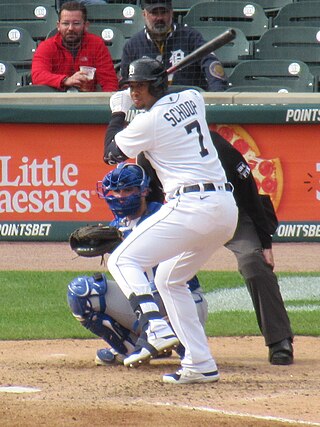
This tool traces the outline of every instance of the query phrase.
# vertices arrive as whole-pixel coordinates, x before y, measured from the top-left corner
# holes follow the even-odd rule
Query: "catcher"
[[[108,343],[110,347],[97,350],[96,365],[107,365],[122,362],[133,350],[140,333],[137,317],[127,299],[115,281],[107,279],[104,274],[97,273],[92,276],[79,276],[68,284],[68,303],[74,316],[85,327]],[[75,231],[70,238],[70,244],[72,249],[81,256],[96,256],[111,253],[114,249],[132,230],[138,224],[160,209],[162,204],[158,202],[148,202],[149,186],[149,178],[142,167],[132,164],[120,163],[118,167],[104,177],[103,181],[98,183],[98,194],[101,198],[105,199],[115,218],[109,226],[89,226]],[[201,323],[204,327],[207,317],[208,307],[197,277],[193,277],[188,284],[195,302]],[[148,279],[161,315],[166,319],[166,312],[159,294],[156,289],[153,280],[156,267],[145,272]],[[175,349],[181,358],[184,353],[184,349],[181,344]],[[166,352],[164,356],[169,356],[172,352]]]

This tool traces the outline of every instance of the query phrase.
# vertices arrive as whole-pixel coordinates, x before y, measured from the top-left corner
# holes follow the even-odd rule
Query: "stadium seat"
[[[291,91],[296,92],[314,92],[315,87],[314,78],[310,71],[308,65],[301,61],[281,60],[271,60],[252,60],[244,61],[236,65],[229,77],[229,88],[243,86],[266,86],[277,86],[285,88],[291,88]]]
[[[255,3],[260,5],[263,9],[267,17],[271,18],[275,16],[284,5],[291,3],[296,0],[255,0]],[[246,0],[240,0],[244,3],[250,3]],[[224,1],[229,1],[227,0],[221,0]],[[220,0],[215,0],[218,1],[222,1]]]
[[[30,92],[34,93],[45,92],[61,92],[56,89],[52,87],[45,85],[35,85],[29,84],[31,85],[27,85],[19,87],[14,91],[17,92],[26,92],[30,93]]]
[[[122,57],[123,47],[126,41],[125,37],[119,27],[115,26],[109,26],[104,24],[96,23],[91,23],[89,27],[89,32],[90,32],[99,36],[103,39],[108,48],[114,63],[120,62]]]
[[[26,68],[30,68],[33,55],[36,49],[37,45],[29,33],[26,29],[15,26],[0,26],[0,57],[2,60],[12,62],[15,67],[24,69]]]
[[[22,84],[26,84],[30,79],[31,68],[33,55],[36,49],[37,44],[26,29],[18,27],[6,26],[0,26],[0,59],[12,63],[20,76]]]
[[[172,5],[174,17],[174,20],[181,23],[183,19],[183,16],[186,15],[190,8],[195,4],[203,2],[205,0],[172,0]]]
[[[16,87],[21,86],[21,77],[18,73],[14,66],[9,62],[0,60],[0,92],[2,93],[9,92],[13,92],[18,88]]]
[[[279,27],[270,29],[254,44],[254,58],[259,59],[298,59],[307,63],[314,62],[318,62],[320,65],[320,31],[319,27],[313,27]]]
[[[11,26],[18,26],[26,29],[34,40],[38,42],[46,38],[46,36],[51,29],[55,27],[58,17],[55,8],[41,4],[37,6],[31,3],[27,3],[23,5],[16,3],[11,3],[1,7],[0,8],[0,26],[8,25]]]
[[[278,13],[274,18],[272,24],[273,27],[288,26],[320,26],[320,10],[319,6],[315,4],[315,1],[303,1],[301,2],[288,4],[282,7]]]
[[[284,59],[299,60],[304,62],[308,65],[311,72],[316,77],[316,83],[319,84],[320,68],[320,32],[319,27],[291,27],[281,27],[269,29],[254,46],[254,59]]]
[[[256,85],[251,85],[247,86],[234,86],[227,89],[226,92],[269,92],[286,93],[295,92],[292,88],[284,86],[278,85],[267,86],[263,85],[262,86]]]
[[[206,26],[210,25],[219,26],[226,26],[238,28],[243,31],[248,40],[254,40],[259,38],[268,28],[268,19],[262,7],[254,2],[244,4],[242,1],[227,1],[218,1],[198,3],[191,7],[188,13],[183,18],[183,23],[184,23],[190,26]]]
[[[43,5],[50,6],[55,8],[56,6],[56,1],[54,0],[16,0],[12,1],[8,0],[0,0],[0,5],[9,5],[14,3],[16,5],[23,5],[27,4],[31,4],[34,6],[38,6]]]
[[[237,64],[242,60],[248,59],[252,59],[251,52],[251,43],[247,39],[243,32],[239,29],[235,29],[236,33],[236,38],[227,44],[223,46],[215,51],[219,59],[223,64],[226,68],[233,67]],[[229,27],[217,26],[210,25],[212,26],[196,26],[192,27],[200,32],[206,41],[208,41],[219,35],[225,31],[229,30]]]
[[[287,4],[294,3],[292,2],[296,0],[255,0],[255,3],[261,5],[264,10],[279,9],[286,5]]]
[[[89,23],[100,24],[107,26],[118,27],[126,38],[130,38],[134,34],[144,28],[144,21],[141,8],[135,5],[127,4],[108,4],[104,5],[91,5],[87,6],[88,17]]]

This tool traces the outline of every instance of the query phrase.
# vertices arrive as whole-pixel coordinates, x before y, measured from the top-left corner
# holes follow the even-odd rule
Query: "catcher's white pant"
[[[169,201],[157,212],[138,225],[109,258],[108,263],[109,270],[127,297],[133,293],[137,295],[150,294],[150,286],[143,272],[149,267],[158,265],[155,280],[156,286],[162,298],[172,325],[177,336],[186,349],[185,357],[182,362],[182,366],[204,372],[216,370],[216,364],[210,353],[206,336],[199,320],[194,302],[186,283],[200,268],[209,258],[215,250],[224,245],[233,236],[237,223],[238,211],[232,193],[222,190],[193,193],[185,193]],[[155,308],[150,303],[150,312]]]

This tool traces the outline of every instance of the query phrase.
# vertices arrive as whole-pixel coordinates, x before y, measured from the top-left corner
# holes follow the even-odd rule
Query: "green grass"
[[[5,340],[39,339],[80,338],[89,338],[94,336],[77,322],[73,317],[68,306],[66,296],[67,284],[75,277],[79,275],[92,274],[92,272],[66,272],[0,271],[1,294],[0,315],[0,339]],[[254,312],[248,311],[225,311],[217,313],[210,313],[206,328],[208,336],[229,336],[260,335]],[[303,299],[286,301],[286,305],[294,306],[305,305],[315,306],[315,311],[294,311],[288,312],[295,335],[320,335],[320,319],[319,301],[307,298]],[[238,272],[217,272],[201,271],[199,276],[203,289],[207,292],[212,292],[218,289],[238,287],[244,282]],[[302,274],[298,276],[315,277],[319,280],[320,273]],[[281,273],[280,277],[294,277],[298,275]]]

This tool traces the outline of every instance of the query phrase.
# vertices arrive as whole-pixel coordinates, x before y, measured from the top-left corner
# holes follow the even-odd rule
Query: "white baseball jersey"
[[[205,118],[205,106],[203,98],[200,93],[194,90],[186,90],[182,92],[167,95],[156,102],[149,111],[137,115],[129,125],[129,126],[115,136],[115,141],[118,146],[127,157],[133,158],[143,151],[157,173],[166,194],[172,193],[183,185],[189,185],[201,183],[226,183],[226,177],[211,139],[208,127]]]
[[[108,269],[127,297],[131,295],[142,296],[150,294],[150,286],[144,274],[148,267],[158,265],[155,277],[155,283],[165,305],[170,321],[177,336],[186,349],[185,356],[181,362],[182,366],[200,372],[212,372],[217,369],[215,361],[212,357],[204,330],[200,322],[194,302],[186,282],[193,277],[214,251],[232,238],[237,222],[237,209],[232,193],[221,184],[226,182],[226,176],[211,140],[205,117],[205,105],[201,94],[194,90],[187,90],[179,93],[168,94],[157,101],[149,111],[137,115],[125,129],[115,135],[115,141],[120,149],[127,157],[132,158],[143,152],[155,170],[162,184],[168,200],[160,209],[137,226],[108,258]],[[168,333],[166,325],[161,325],[161,333],[155,321],[150,319],[147,333],[148,337],[155,333],[161,337]],[[152,302],[141,303],[143,313],[153,313],[156,308]],[[175,193],[181,186],[197,185],[199,190]],[[211,183],[217,185],[214,191],[206,190],[202,184]]]

